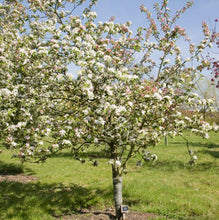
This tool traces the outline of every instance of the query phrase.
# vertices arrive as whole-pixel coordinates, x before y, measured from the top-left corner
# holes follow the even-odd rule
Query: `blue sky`
[[[157,2],[161,2],[161,0],[100,0],[95,8],[96,13],[97,12],[98,16],[97,20],[107,21],[111,16],[116,16],[115,22],[122,23],[126,21],[132,21],[133,25],[132,26],[135,31],[138,26],[142,26],[146,20],[143,15],[140,11],[140,5],[144,4],[145,6],[153,12],[152,5]],[[194,42],[200,40],[202,35],[201,29],[202,21],[206,21],[208,23],[209,27],[213,28],[215,18],[219,19],[219,0],[194,0],[194,5],[181,17],[180,21],[180,25],[185,28],[187,32]],[[169,0],[169,7],[173,13],[178,9],[182,8],[186,4],[187,0]]]

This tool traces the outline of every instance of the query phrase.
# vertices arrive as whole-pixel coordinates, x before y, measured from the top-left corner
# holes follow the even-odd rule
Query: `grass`
[[[194,136],[188,137],[192,149],[198,157],[198,164],[192,167],[188,165],[189,156],[183,139],[179,137],[173,139],[169,139],[169,145],[164,147],[164,142],[154,148],[151,148],[150,151],[157,154],[160,160],[153,164],[145,164],[141,167],[135,166],[138,157],[132,159],[129,164],[128,168],[129,172],[124,177],[124,185],[123,189],[124,203],[130,206],[130,209],[140,212],[149,212],[159,215],[158,219],[212,220],[219,219],[219,164],[218,160],[219,156],[219,137],[218,133],[212,133],[210,140],[204,140]],[[74,160],[69,152],[65,151],[61,152],[43,164],[26,164],[22,168],[16,159],[11,159],[11,151],[1,149],[4,151],[0,154],[0,174],[15,174],[22,173],[28,175],[37,177],[38,181],[25,183],[11,182],[6,181],[0,182],[0,219],[43,219],[47,220],[56,218],[61,219],[63,215],[80,212],[83,209],[91,208],[100,209],[113,206],[112,193],[111,167],[107,163],[107,159],[101,158],[99,167],[93,167],[89,161],[82,165],[79,162]]]

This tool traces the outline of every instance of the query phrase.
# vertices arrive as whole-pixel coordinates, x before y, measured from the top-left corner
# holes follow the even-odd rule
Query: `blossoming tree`
[[[204,40],[197,45],[191,43],[184,29],[175,24],[179,17],[187,8],[191,7],[192,2],[188,2],[184,8],[171,15],[167,0],[163,0],[160,4],[155,4],[156,18],[142,5],[140,10],[148,20],[148,27],[140,27],[135,37],[130,29],[131,23],[117,24],[112,21],[95,23],[96,13],[91,10],[96,1],[92,0],[84,10],[81,16],[74,15],[76,8],[82,5],[84,1],[70,0],[66,1],[56,0],[48,0],[42,1],[30,0],[24,3],[20,1],[6,1],[0,5],[0,49],[0,63],[1,137],[7,147],[19,150],[16,154],[23,162],[30,160],[43,161],[48,157],[62,149],[69,148],[76,159],[85,162],[82,152],[87,149],[95,147],[107,157],[112,167],[115,206],[117,219],[122,219],[124,215],[121,211],[122,201],[122,176],[126,169],[127,163],[134,155],[139,154],[145,159],[156,159],[156,155],[148,155],[145,150],[150,146],[155,146],[163,136],[172,136],[181,135],[183,130],[187,129],[204,138],[209,137],[207,132],[213,128],[200,117],[199,112],[202,105],[210,105],[212,100],[203,100],[196,94],[192,92],[195,87],[195,80],[200,72],[209,66],[209,61],[200,59],[200,55],[205,48],[211,46],[211,35],[206,24],[203,23]],[[185,59],[177,43],[179,39],[184,39],[188,45],[190,56]],[[68,74],[68,65],[73,63],[80,68],[76,79]],[[194,109],[194,114],[191,118],[180,114],[181,105]],[[140,62],[135,59],[136,53],[141,55]],[[192,154],[190,159],[193,161],[197,158]],[[191,61],[195,62],[197,66],[191,66]],[[92,164],[97,165],[98,161],[94,160]]]
[[[213,75],[211,79],[212,83],[215,84],[216,88],[219,88],[219,82],[218,78],[219,76],[219,60],[217,58],[213,57],[214,58],[210,58],[211,63],[212,75]],[[218,22],[218,19],[215,19],[215,27],[213,29],[211,37],[212,37],[212,41],[216,44],[216,48],[219,48],[219,34],[216,30],[216,26]]]

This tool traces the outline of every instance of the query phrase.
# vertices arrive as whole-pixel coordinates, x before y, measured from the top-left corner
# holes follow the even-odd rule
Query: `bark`
[[[169,145],[168,144],[168,138],[169,137],[165,136],[165,146]]]
[[[121,213],[122,200],[122,176],[119,176],[115,170],[114,168],[113,170],[113,186],[114,194],[115,210],[116,218],[117,220],[121,220],[125,218],[124,217],[123,213]]]

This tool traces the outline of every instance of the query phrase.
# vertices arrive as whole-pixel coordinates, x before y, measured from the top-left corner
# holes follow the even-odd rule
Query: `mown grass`
[[[188,137],[192,149],[198,157],[198,164],[192,167],[188,165],[189,157],[184,140],[179,137],[173,139],[169,139],[169,145],[165,147],[164,142],[154,148],[148,149],[152,152],[158,154],[159,160],[155,163],[144,164],[141,168],[136,166],[137,157],[131,160],[128,167],[128,172],[124,177],[124,185],[123,189],[124,203],[130,206],[130,210],[134,210],[140,212],[150,212],[156,214],[159,219],[201,219],[212,220],[219,219],[219,164],[218,160],[219,156],[219,133],[211,133],[210,139],[206,140],[193,136]],[[93,167],[89,161],[84,164],[74,160],[70,153],[66,151],[61,152],[43,164],[25,164],[22,169],[16,159],[11,159],[11,151],[1,149],[4,151],[0,154],[0,173],[7,174],[11,174],[22,173],[28,175],[38,177],[37,181],[26,183],[11,182],[5,181],[0,183],[0,219],[56,219],[54,218],[62,219],[62,216],[79,212],[86,208],[102,209],[113,206],[112,192],[111,168],[107,163],[107,159],[101,157],[99,167]]]

